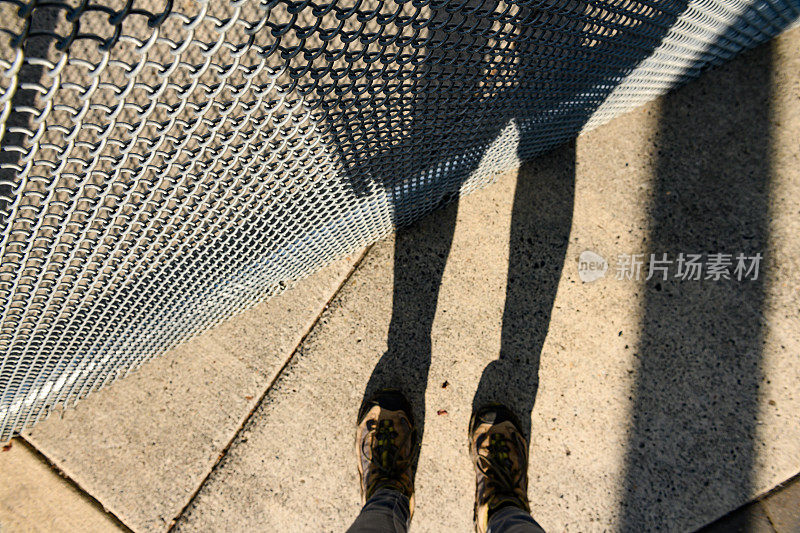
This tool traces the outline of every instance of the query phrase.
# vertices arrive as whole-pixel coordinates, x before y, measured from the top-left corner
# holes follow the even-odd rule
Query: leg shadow
[[[497,402],[510,408],[519,419],[526,437],[530,438],[530,422],[538,385],[538,374],[540,355],[547,333],[552,309],[565,258],[573,212],[575,171],[575,141],[521,166],[517,180],[512,215],[506,300],[504,309],[499,358],[485,368],[473,400],[473,412],[489,403]]]
[[[371,398],[378,389],[393,388],[401,390],[412,405],[415,422],[421,439],[424,432],[425,408],[425,395],[431,359],[431,333],[442,276],[450,249],[455,227],[458,204],[457,200],[426,218],[423,223],[417,223],[398,231],[395,237],[393,303],[392,315],[388,335],[387,350],[377,363],[367,384],[362,404]],[[435,232],[429,231],[430,224],[439,229]]]
[[[674,265],[666,282],[659,275],[647,282],[641,338],[638,348],[639,368],[633,395],[632,423],[627,450],[620,525],[622,531],[687,530],[701,525],[751,498],[759,386],[763,379],[760,367],[763,334],[764,272],[756,280],[684,281],[675,278]],[[659,257],[665,252],[673,261],[680,253],[691,254],[728,253],[749,255],[765,251],[768,241],[770,164],[769,115],[771,52],[769,43],[708,74],[696,82],[664,98],[658,141],[659,146],[649,251]]]

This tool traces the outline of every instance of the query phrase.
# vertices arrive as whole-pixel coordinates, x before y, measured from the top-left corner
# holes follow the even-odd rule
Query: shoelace
[[[408,464],[413,460],[413,455],[404,459],[399,458],[400,453],[408,441],[415,433],[412,427],[405,438],[395,445],[394,439],[400,435],[395,431],[393,422],[389,420],[380,420],[373,440],[372,453],[367,453],[366,447],[368,440],[362,441],[362,453],[376,469],[377,475],[373,477],[368,488],[369,493],[379,483],[383,484],[387,482],[401,485],[397,475],[407,468]]]
[[[524,470],[514,473],[513,464],[509,457],[510,444],[504,436],[496,433],[489,436],[490,442],[488,448],[488,454],[479,456],[477,462],[478,469],[486,476],[486,483],[489,494],[487,494],[489,500],[495,500],[489,504],[491,508],[503,502],[511,500],[520,504],[525,503],[515,491],[521,484],[522,478],[525,474]]]

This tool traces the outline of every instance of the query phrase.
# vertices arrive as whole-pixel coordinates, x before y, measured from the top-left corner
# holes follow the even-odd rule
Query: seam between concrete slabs
[[[170,522],[166,531],[172,530],[179,519],[190,505],[211,474],[225,455],[255,410],[259,407],[266,396],[295,354],[298,348],[317,324],[319,319],[339,292],[359,267],[372,246],[370,245],[354,253],[356,257],[347,273],[332,292],[318,312],[309,323],[296,343],[288,353],[278,370],[274,373],[267,386],[259,396],[258,400],[249,411],[242,416],[226,445],[222,448],[213,465],[203,474],[202,478],[179,512]],[[48,465],[54,472],[73,486],[85,498],[111,517],[121,530],[133,533],[134,529],[123,521],[117,514],[105,506],[102,502],[83,486],[54,460],[49,456],[46,450],[40,448],[22,434],[16,436],[27,445],[33,453]],[[302,284],[302,279],[296,281]]]
[[[747,513],[756,508],[760,509],[764,515],[772,530],[777,533],[786,533],[786,529],[781,529],[774,518],[770,515],[769,506],[764,504],[772,497],[780,493],[788,488],[794,483],[800,482],[800,473],[792,475],[772,488],[754,497],[749,501],[739,507],[728,512],[710,521],[695,531],[699,532],[704,531],[709,527],[713,527],[722,521],[736,516],[741,513]]]
[[[800,472],[798,472],[755,499],[757,504],[761,507],[770,524],[776,532],[783,533],[783,530],[778,526],[780,525],[772,515],[770,508],[766,503],[770,498],[788,489],[795,483],[800,482]]]
[[[34,456],[47,465],[57,475],[63,479],[75,489],[83,499],[101,512],[109,516],[118,528],[122,531],[128,533],[134,533],[134,531],[126,524],[113,512],[107,508],[96,498],[63,470],[32,443],[25,438],[21,433],[15,437],[32,452]]]
[[[290,362],[295,356],[300,347],[317,325],[320,319],[333,301],[361,265],[364,259],[372,248],[371,244],[362,250],[350,269],[330,296],[296,344],[272,378],[248,413],[241,419],[239,424],[213,464],[206,473],[184,505],[172,519],[166,532],[172,532],[179,520],[191,505],[213,472],[214,472],[254,413],[261,405]]]
[[[766,518],[770,526],[776,533],[780,533],[772,517],[771,517],[767,506],[763,504],[763,502],[759,500],[759,501],[755,503],[761,510]]]

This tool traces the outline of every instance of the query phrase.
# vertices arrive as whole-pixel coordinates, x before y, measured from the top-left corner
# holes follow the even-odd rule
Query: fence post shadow
[[[620,528],[623,532],[663,529],[692,529],[745,502],[752,497],[760,384],[765,379],[760,370],[763,330],[765,271],[755,280],[676,280],[674,266],[665,282],[659,275],[647,282],[637,355],[637,377],[632,396],[631,428],[625,458]],[[770,101],[771,47],[767,43],[663,99],[657,141],[658,151],[647,254],[667,254],[673,261],[679,254],[726,253],[747,255],[763,254],[762,268],[770,261],[768,249],[770,162]]]

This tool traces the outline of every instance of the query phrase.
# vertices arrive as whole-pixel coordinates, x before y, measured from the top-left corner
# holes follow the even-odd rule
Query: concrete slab
[[[21,439],[13,439],[0,454],[0,533],[27,532],[116,532],[127,531],[115,519],[68,481],[61,476]]]
[[[147,364],[137,372],[88,397],[76,406],[37,425],[26,437],[54,463],[130,527],[138,531],[164,531],[187,503],[288,358],[352,268],[358,258],[350,257],[336,263],[274,298],[247,311]]]
[[[800,477],[796,477],[779,490],[774,493],[769,495],[760,502],[774,527],[778,533],[800,533]]]
[[[180,531],[248,531],[252,530],[343,531],[356,516],[359,502],[352,437],[355,417],[365,391],[390,382],[405,388],[426,427],[417,479],[415,531],[468,531],[471,527],[473,480],[466,447],[466,430],[473,403],[496,398],[508,402],[532,424],[530,491],[534,516],[547,530],[566,531],[696,530],[800,471],[800,324],[797,279],[800,257],[800,152],[796,141],[800,136],[800,57],[796,55],[800,34],[797,29],[662,100],[635,111],[534,162],[482,190],[374,247],[328,308],[178,522]],[[616,279],[618,254],[741,253],[766,255],[757,280],[693,280],[670,279]],[[603,279],[583,284],[578,275],[579,256],[586,249],[600,254],[612,265]]]

